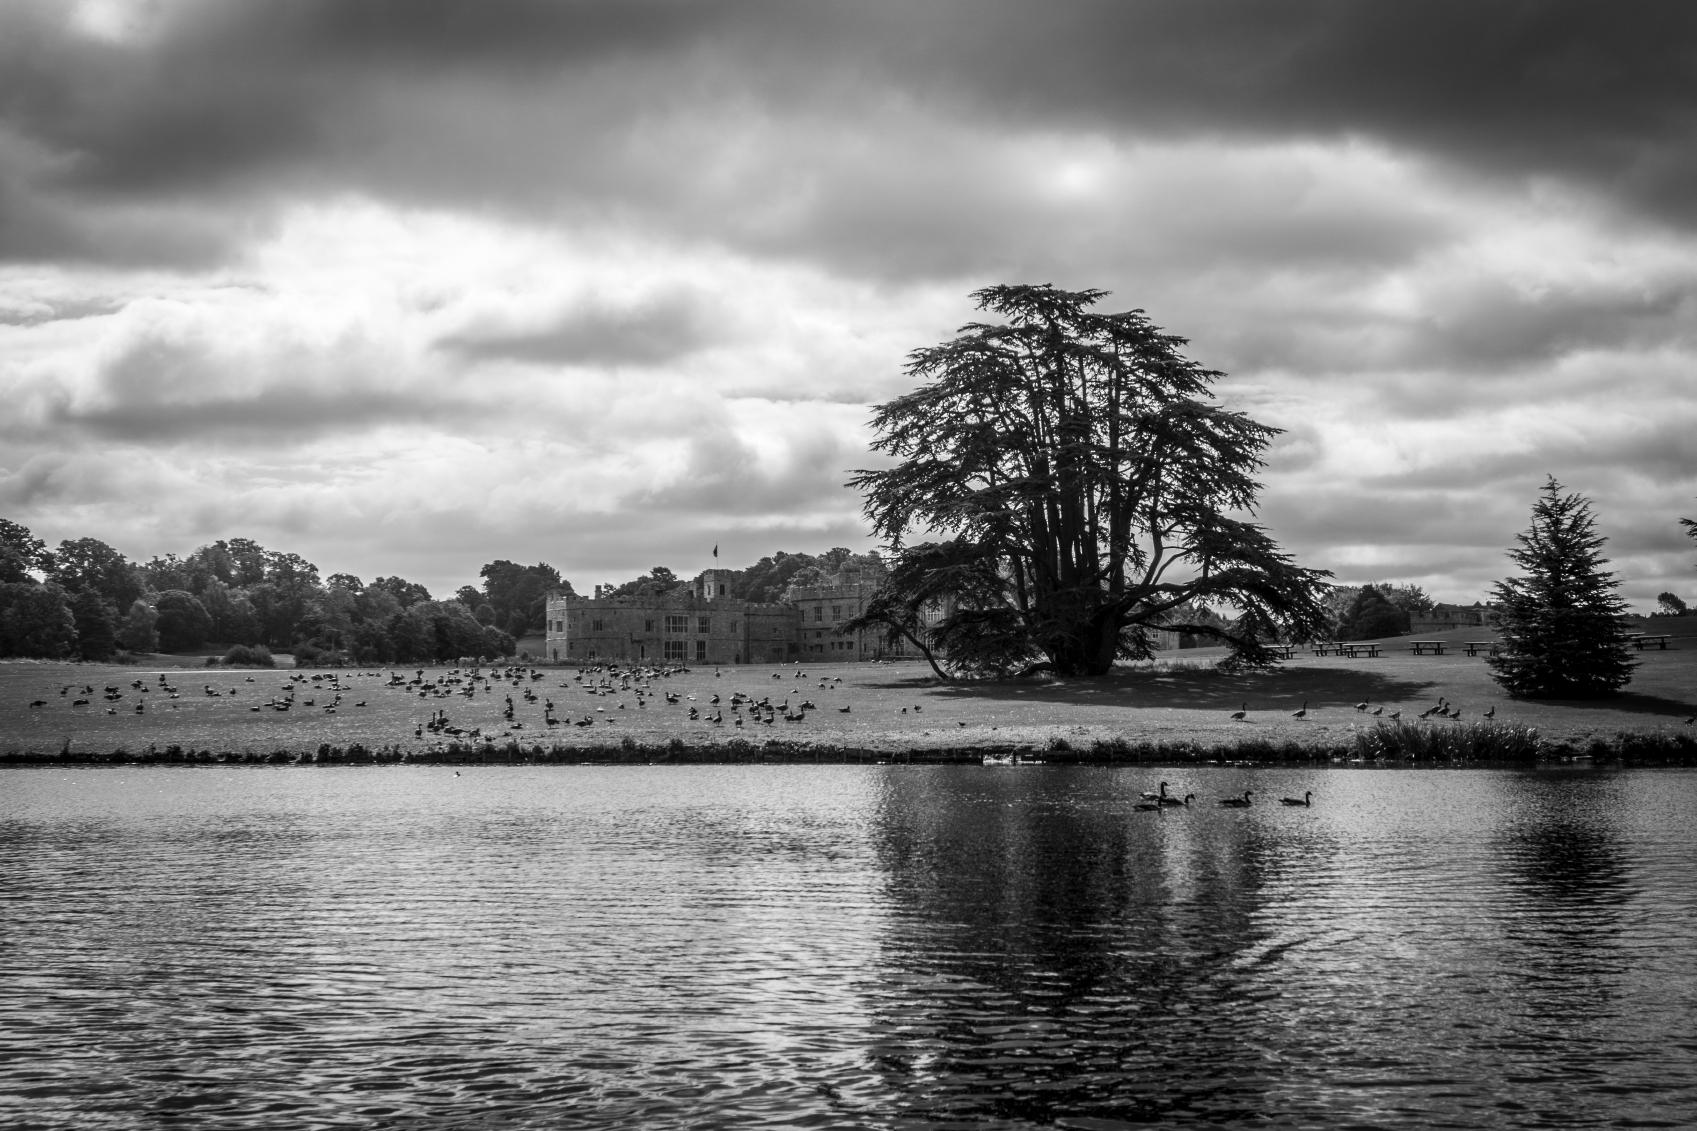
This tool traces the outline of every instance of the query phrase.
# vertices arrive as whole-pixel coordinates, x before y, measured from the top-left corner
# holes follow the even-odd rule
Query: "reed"
[[[1446,724],[1384,723],[1356,732],[1354,747],[1355,756],[1371,760],[1458,761],[1535,761],[1544,753],[1544,744],[1535,728],[1519,723],[1480,722]]]

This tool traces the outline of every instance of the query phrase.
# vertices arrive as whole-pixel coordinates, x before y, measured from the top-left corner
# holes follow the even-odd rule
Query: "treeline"
[[[394,575],[367,582],[343,572],[321,579],[318,567],[296,554],[268,550],[249,538],[224,539],[199,548],[183,559],[171,553],[141,564],[94,537],[67,540],[51,550],[25,526],[0,518],[0,656],[103,660],[122,652],[191,652],[213,642],[243,649],[237,657],[262,657],[257,649],[289,651],[303,662],[425,663],[465,656],[499,657],[514,654],[516,638],[543,626],[546,591],[571,588],[551,566],[495,561],[481,568],[482,587],[462,586],[451,599],[435,600],[425,586]]]
[[[883,563],[876,550],[859,556],[842,546],[817,555],[779,551],[742,570],[730,571],[727,596],[755,602],[780,602],[791,588],[826,584],[840,572],[867,569],[881,576]],[[647,574],[619,585],[604,588],[603,593],[610,596],[659,596],[690,583],[667,567],[657,566]]]

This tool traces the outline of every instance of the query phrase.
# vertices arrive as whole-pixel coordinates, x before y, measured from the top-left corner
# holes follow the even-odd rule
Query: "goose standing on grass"
[[[1356,711],[1366,712],[1369,706],[1369,701],[1364,700],[1355,705]]]
[[[1280,799],[1281,803],[1286,806],[1292,806],[1311,807],[1311,803],[1312,791],[1306,791],[1302,799],[1298,799],[1289,797],[1284,797]]]
[[[1482,717],[1487,720],[1493,720],[1496,712],[1495,704],[1490,709],[1483,713]]]
[[[1388,717],[1393,722],[1401,720],[1402,712],[1399,710],[1391,713]]]
[[[1379,717],[1383,715],[1384,711],[1383,705],[1374,709],[1370,714],[1374,717]]]
[[[1219,804],[1222,806],[1236,808],[1246,808],[1251,806],[1251,800],[1252,790],[1246,790],[1241,798],[1235,797],[1219,799]]]
[[[1246,718],[1247,710],[1247,703],[1244,702],[1240,710],[1231,714],[1230,718],[1237,721],[1242,721]]]
[[[1292,713],[1292,717],[1298,719],[1305,719],[1308,712],[1307,703],[1304,699],[1302,708]]]

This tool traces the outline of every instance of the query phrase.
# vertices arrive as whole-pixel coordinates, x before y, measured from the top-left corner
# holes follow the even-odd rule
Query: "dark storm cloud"
[[[554,365],[610,365],[655,366],[678,359],[714,341],[714,335],[700,300],[677,293],[628,309],[594,307],[570,311],[551,325],[529,332],[493,329],[468,332],[443,339],[437,344],[443,349],[474,360],[501,359]]]
[[[266,361],[270,371],[259,380],[229,381],[223,371],[234,363],[218,357],[202,343],[181,343],[145,338],[126,349],[101,370],[96,395],[79,402],[64,394],[49,394],[45,420],[17,422],[24,435],[40,434],[44,426],[91,438],[155,447],[190,441],[205,444],[281,444],[405,423],[454,421],[468,423],[488,415],[489,408],[458,397],[451,388],[417,385],[384,387],[365,376],[357,359],[332,369],[321,359],[289,353]]]
[[[828,6],[761,3],[292,0],[288,2],[176,4],[133,42],[105,43],[66,31],[61,5],[14,5],[0,20],[0,109],[8,124],[56,160],[31,178],[36,191],[96,199],[374,187],[402,195],[560,205],[560,193],[670,208],[697,188],[689,159],[672,170],[679,183],[657,187],[619,174],[627,132],[658,114],[748,99],[774,113],[807,112],[852,119],[873,103],[905,98],[967,123],[1089,129],[1145,137],[1371,138],[1490,173],[1565,177],[1681,223],[1697,217],[1697,151],[1687,143],[1697,122],[1697,8],[1677,3],[1189,2],[1138,3],[868,3]],[[859,230],[898,223],[903,208],[882,208],[862,197]],[[467,108],[467,123],[430,109],[442,94]],[[780,193],[789,171],[778,169],[763,183]],[[538,185],[545,169],[564,177]],[[24,242],[12,254],[41,253]]]

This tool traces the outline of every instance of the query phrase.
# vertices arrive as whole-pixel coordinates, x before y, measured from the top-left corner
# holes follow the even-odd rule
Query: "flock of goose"
[[[1169,782],[1161,781],[1156,792],[1141,792],[1141,801],[1134,806],[1139,811],[1158,811],[1170,808],[1188,808],[1195,799],[1195,793],[1187,793],[1181,798],[1168,794]],[[1237,796],[1218,799],[1218,803],[1221,807],[1240,809],[1251,807],[1254,790],[1245,790],[1241,797]],[[1313,791],[1306,791],[1301,798],[1284,797],[1279,799],[1282,805],[1297,807],[1312,807]]]
[[[1443,717],[1459,722],[1464,716],[1460,707],[1450,703],[1441,695],[1437,704],[1420,713],[1415,717],[1424,720],[1434,717]],[[1354,705],[1356,711],[1376,718],[1381,717],[1393,722],[1402,720],[1403,711],[1397,709],[1386,714],[1384,706],[1373,707],[1365,700]],[[1300,709],[1290,712],[1290,717],[1299,720],[1307,719],[1310,713],[1308,701],[1304,700]],[[1247,720],[1249,713],[1248,703],[1244,702],[1238,711],[1230,713],[1229,718],[1241,722]],[[1481,718],[1487,721],[1494,720],[1497,706],[1493,705],[1490,709],[1480,714]]]

